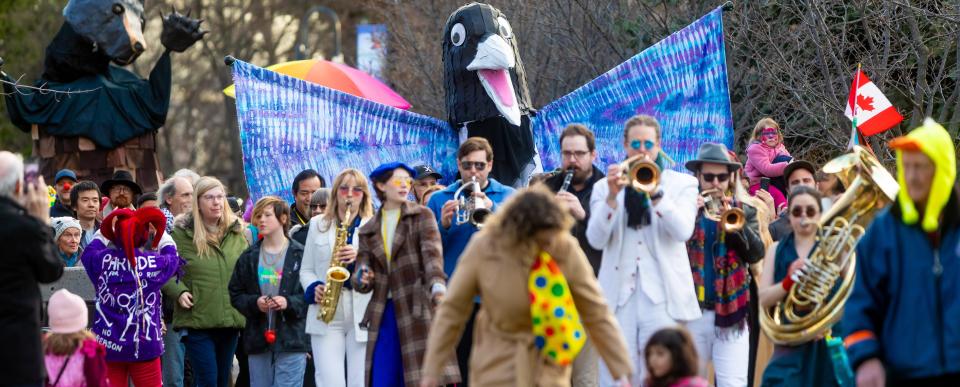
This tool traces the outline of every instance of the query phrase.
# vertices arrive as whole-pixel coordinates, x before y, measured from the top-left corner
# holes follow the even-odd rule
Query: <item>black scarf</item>
[[[636,229],[640,228],[651,223],[652,210],[650,197],[646,193],[636,191],[632,186],[628,185],[625,189],[624,201],[627,217],[627,223],[629,227]],[[661,171],[663,172],[665,161],[661,153],[654,161]]]

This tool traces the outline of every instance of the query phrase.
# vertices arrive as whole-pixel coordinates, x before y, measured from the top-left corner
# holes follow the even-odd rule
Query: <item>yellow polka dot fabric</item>
[[[573,302],[568,283],[553,258],[547,252],[541,252],[535,260],[532,266],[528,284],[531,307],[532,326],[536,346],[547,359],[559,365],[569,365],[583,347],[586,337],[578,312]]]

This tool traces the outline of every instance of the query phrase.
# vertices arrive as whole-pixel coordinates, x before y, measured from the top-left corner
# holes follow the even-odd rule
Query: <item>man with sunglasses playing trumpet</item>
[[[461,195],[468,195],[491,211],[495,211],[498,205],[516,190],[489,177],[493,164],[493,150],[488,141],[480,137],[471,137],[462,143],[457,151],[458,168],[461,180],[432,195],[427,205],[437,218],[443,247],[444,273],[451,279],[459,258],[473,234],[477,232],[478,226],[470,222],[458,222],[459,198],[454,196],[462,186],[476,180],[481,190],[470,193],[465,188]],[[472,336],[474,320],[480,305],[476,304],[457,349],[457,355],[462,381],[469,380],[468,369],[469,358],[472,345]],[[467,386],[466,381],[462,386]]]
[[[658,329],[674,326],[679,322],[695,320],[701,316],[695,293],[685,244],[692,234],[697,213],[697,182],[694,177],[664,168],[669,158],[660,151],[660,125],[654,117],[640,114],[627,121],[624,127],[624,147],[628,158],[656,163],[660,179],[654,184],[634,184],[623,176],[630,173],[619,164],[608,166],[607,177],[594,185],[590,203],[591,214],[587,228],[587,238],[590,245],[603,251],[598,278],[608,303],[617,318],[626,339],[635,369],[641,370],[630,383],[637,386],[647,375],[644,358],[641,353],[649,337]],[[605,365],[600,370],[600,385],[606,386],[615,384]]]
[[[697,159],[688,161],[685,166],[698,177],[701,194],[697,200],[698,213],[692,238],[686,243],[697,298],[703,317],[687,323],[699,355],[699,373],[706,378],[707,363],[713,361],[716,386],[747,386],[750,347],[748,323],[751,278],[748,265],[758,262],[764,255],[764,245],[758,233],[757,210],[746,202],[749,194],[738,182],[741,164],[730,161],[725,145],[714,143],[703,143],[700,148]]]

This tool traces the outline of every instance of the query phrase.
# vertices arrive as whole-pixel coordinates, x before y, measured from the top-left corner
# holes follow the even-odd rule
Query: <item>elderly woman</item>
[[[632,367],[624,337],[607,305],[585,255],[569,231],[574,220],[547,189],[536,187],[517,194],[501,207],[468,244],[431,328],[423,364],[423,386],[437,386],[443,363],[450,358],[477,296],[483,300],[476,319],[469,377],[470,385],[569,386],[572,360],[588,335],[618,385],[629,386]]]
[[[54,241],[58,248],[58,253],[63,262],[66,267],[83,266],[80,261],[81,251],[80,244],[82,232],[82,228],[78,220],[71,217],[55,217],[50,220],[54,230]]]

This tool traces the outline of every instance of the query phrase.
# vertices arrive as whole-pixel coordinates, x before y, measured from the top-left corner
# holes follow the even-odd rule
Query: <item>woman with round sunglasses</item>
[[[370,300],[370,296],[353,291],[348,281],[341,290],[340,297],[333,319],[327,324],[318,315],[318,304],[322,300],[331,259],[336,259],[350,267],[357,257],[357,246],[356,231],[372,217],[373,206],[367,180],[361,172],[355,169],[346,169],[335,178],[326,210],[322,215],[314,217],[309,221],[300,278],[301,283],[305,290],[304,296],[309,305],[307,316],[306,331],[310,336],[315,367],[315,378],[317,386],[364,386],[364,367],[367,336],[367,330],[361,328],[360,322]],[[343,225],[347,230],[347,243],[334,254],[337,232]]]
[[[783,135],[779,124],[771,118],[765,117],[756,124],[752,134],[751,141],[746,150],[747,158],[744,170],[750,180],[750,194],[755,195],[758,190],[765,189],[774,199],[776,208],[782,208],[786,202],[785,194],[787,187],[784,172],[786,167],[793,158],[783,143]],[[770,179],[769,187],[765,188],[761,187],[761,180],[764,178]]]
[[[775,243],[768,249],[760,284],[760,308],[771,308],[787,297],[791,288],[803,275],[804,266],[817,245],[818,224],[822,210],[820,193],[812,187],[800,186],[791,191],[787,214],[793,232],[780,241]],[[825,340],[816,340],[797,346],[775,345],[773,356],[764,371],[762,386],[838,386],[833,365]]]
[[[368,328],[370,338],[367,345],[366,382],[371,386],[419,386],[422,377],[421,368],[434,309],[446,292],[446,275],[443,269],[442,243],[438,226],[433,213],[425,207],[406,199],[412,189],[414,170],[403,163],[394,162],[381,165],[372,172],[370,177],[382,206],[370,222],[363,226],[358,234],[359,246],[357,270],[352,279],[358,292],[365,293],[372,292],[373,298],[361,323]],[[445,385],[460,382],[460,373],[454,356],[442,362],[439,382]]]

